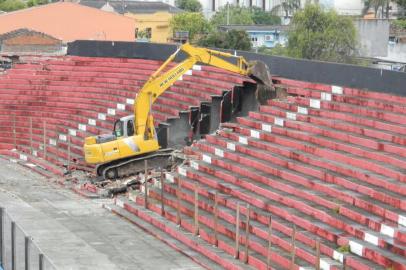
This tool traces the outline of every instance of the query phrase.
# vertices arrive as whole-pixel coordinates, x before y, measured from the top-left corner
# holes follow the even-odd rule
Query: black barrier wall
[[[406,73],[351,65],[297,59],[257,54],[249,52],[238,51],[236,55],[241,55],[250,60],[260,60],[265,62],[270,68],[272,74],[291,79],[322,83],[333,85],[344,86],[377,91],[406,96]],[[85,41],[79,40],[68,44],[68,55],[103,57],[140,58],[154,60],[166,60],[168,56],[176,50],[176,45],[132,42],[92,41]],[[184,55],[181,54],[176,60],[180,60],[184,59]]]

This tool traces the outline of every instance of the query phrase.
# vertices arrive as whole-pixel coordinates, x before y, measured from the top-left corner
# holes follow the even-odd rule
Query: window
[[[152,28],[146,28],[145,32],[146,30],[146,38],[150,39],[152,35]]]
[[[139,29],[137,28],[135,28],[135,39],[139,38],[138,37],[138,33]]]
[[[258,41],[257,40],[257,37],[251,37],[251,41],[254,42]]]
[[[127,123],[127,136],[133,136],[134,134],[134,124],[132,120],[129,120]]]
[[[119,120],[115,122],[114,129],[114,134],[116,137],[120,137],[123,136],[123,122]]]

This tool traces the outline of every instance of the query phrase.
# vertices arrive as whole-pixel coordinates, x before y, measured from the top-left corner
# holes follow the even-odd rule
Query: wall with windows
[[[287,37],[285,33],[282,33],[278,31],[247,31],[250,37],[253,49],[254,48],[258,48],[264,46],[268,48],[272,48],[279,44],[283,46],[284,45],[285,45],[287,41]]]
[[[280,5],[284,0],[199,0],[199,1],[202,5],[202,11],[205,16],[209,18],[217,11],[222,7],[227,5],[228,2],[231,5],[237,5],[237,3],[241,6],[250,7],[250,5],[258,7],[263,8],[268,11],[270,11],[276,6]],[[277,15],[281,15],[282,13],[281,14],[277,14]]]
[[[335,0],[334,7],[337,11],[339,14],[346,15],[361,15],[364,7],[364,1],[362,0]]]
[[[172,38],[173,33],[170,28],[169,24],[173,14],[166,12],[157,12],[150,14],[137,14],[129,13],[125,14],[125,15],[134,19],[136,27],[134,34],[135,37],[137,31],[144,31],[148,33],[148,37],[149,41],[157,43],[167,43],[168,39]]]

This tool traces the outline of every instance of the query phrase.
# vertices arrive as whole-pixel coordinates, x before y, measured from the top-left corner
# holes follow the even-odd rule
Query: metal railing
[[[16,223],[6,211],[4,207],[0,207],[0,269],[9,270],[50,270],[55,270],[57,269],[34,242],[32,237],[28,236],[21,227],[16,224]]]

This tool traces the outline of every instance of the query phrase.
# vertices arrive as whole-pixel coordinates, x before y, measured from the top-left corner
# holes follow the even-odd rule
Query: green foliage
[[[216,26],[223,25],[227,25],[227,12],[229,15],[229,24],[246,25],[250,25],[254,24],[254,22],[252,16],[251,11],[249,8],[237,6],[229,5],[229,7],[228,8],[227,5],[219,9],[212,18],[211,20],[211,24],[216,27]]]
[[[406,8],[406,0],[396,0],[396,3],[401,6],[401,7]]]
[[[26,5],[23,1],[19,0],[0,0],[0,10],[7,12],[13,11],[25,8],[26,6]]]
[[[350,246],[348,245],[342,245],[344,246],[340,246],[337,250],[338,252],[345,253],[349,253],[350,251]]]
[[[179,8],[189,12],[199,12],[202,10],[202,6],[200,2],[197,0],[176,0],[176,6]]]
[[[248,35],[245,31],[241,30],[231,30],[227,32],[213,32],[209,34],[205,37],[200,39],[198,42],[198,46],[219,48],[228,49],[243,50],[247,50],[247,51],[251,49],[251,43],[250,39]]]
[[[148,32],[145,30],[140,30],[142,31],[138,31],[137,34],[137,39],[143,39],[148,38]]]
[[[398,28],[402,29],[406,29],[406,19],[399,19],[394,21],[393,20],[393,25]]]
[[[27,6],[30,7],[39,5],[43,5],[48,3],[48,0],[28,0],[27,2]]]
[[[204,17],[201,13],[189,12],[183,12],[185,13],[180,13],[173,16],[170,22],[170,26],[173,31],[189,31],[189,38],[192,42],[196,37],[196,36],[210,32],[211,27],[208,21]]]
[[[396,3],[401,7],[406,10],[406,0],[396,0]]]
[[[258,7],[253,7],[251,16],[254,23],[254,24],[269,25],[277,25],[281,24],[281,18],[272,14],[271,12],[267,12],[262,9]]]
[[[250,25],[257,24],[268,25],[272,25],[281,24],[281,19],[270,12],[263,11],[261,8],[256,7],[250,8],[239,6],[230,5],[229,7],[225,6],[219,9],[213,17],[212,16],[211,22],[214,26],[223,25],[227,25],[227,12],[229,16],[229,25]]]
[[[277,44],[275,47],[271,48],[265,47],[267,46],[263,46],[259,48],[258,49],[258,53],[270,55],[281,56],[287,56],[287,48],[282,46],[283,45]]]
[[[350,62],[356,46],[356,30],[351,19],[347,17],[339,16],[334,10],[324,11],[317,5],[308,4],[303,11],[297,12],[294,16],[291,24],[291,28],[288,34],[288,45],[287,47],[288,55],[292,57],[339,62]]]
[[[285,17],[287,17],[290,15],[288,14],[293,14],[295,12],[300,9],[300,0],[283,0],[281,3],[273,7],[272,11],[271,12],[276,14],[280,12],[284,12],[285,13]]]

